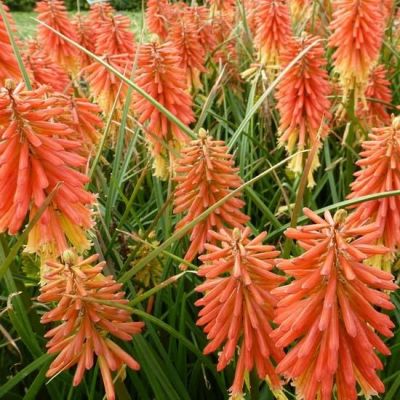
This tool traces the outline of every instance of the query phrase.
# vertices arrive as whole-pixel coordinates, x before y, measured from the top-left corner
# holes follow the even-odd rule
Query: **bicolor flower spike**
[[[330,86],[326,69],[327,64],[323,47],[321,43],[317,43],[285,74],[277,88],[276,97],[278,101],[277,106],[280,113],[279,138],[279,144],[285,146],[289,154],[309,148],[328,135],[328,129],[327,121],[330,117],[330,102],[328,98],[330,91]],[[319,40],[312,36],[303,36],[286,44],[286,48],[281,54],[282,67],[286,67],[306,48]],[[299,154],[290,161],[289,167],[296,175],[301,174],[304,169],[304,154]],[[308,185],[313,187],[314,183],[312,172],[319,164],[316,157],[308,178]]]
[[[113,73],[109,71],[106,67],[99,63],[94,61],[80,72],[84,76],[88,83],[91,96],[98,104],[104,113],[109,116],[113,108],[114,102],[116,103],[116,110],[120,110],[125,102],[128,87],[124,82]],[[125,76],[130,76],[133,64],[133,60],[126,54],[122,54],[120,55],[109,55],[103,56],[104,61]]]
[[[379,127],[389,125],[391,121],[391,118],[387,110],[387,106],[391,104],[392,100],[392,93],[389,80],[387,78],[387,72],[384,65],[380,64],[374,68],[371,72],[365,92],[365,97],[366,103],[357,108],[357,116],[365,120],[370,127]]]
[[[194,114],[192,110],[192,99],[188,91],[185,73],[181,66],[181,58],[172,43],[168,42],[163,44],[152,43],[141,45],[139,49],[135,79],[137,85],[154,98],[185,124],[188,125],[194,121]],[[188,140],[188,136],[177,125],[173,123],[153,105],[149,101],[139,94],[134,94],[134,109],[141,124],[146,124],[146,137],[151,146],[151,151],[156,160],[155,166],[160,158],[164,158],[166,151],[166,143],[174,147],[179,147]],[[156,175],[161,177],[166,175],[156,167]]]
[[[204,65],[205,63],[206,51],[200,40],[198,25],[197,27],[189,18],[183,18],[171,23],[168,39],[173,44],[177,51],[181,60],[180,65],[187,77],[187,84],[189,88],[201,89],[202,85],[200,79],[200,73],[207,71]]]
[[[108,400],[114,400],[115,396],[112,373],[125,365],[136,371],[140,369],[138,362],[111,339],[111,334],[122,341],[131,341],[133,336],[140,333],[144,324],[132,321],[130,311],[126,309],[128,301],[125,297],[125,293],[121,290],[122,284],[116,282],[112,276],[101,274],[106,262],[101,262],[93,266],[98,259],[99,255],[94,255],[84,259],[75,255],[72,251],[68,250],[63,255],[64,262],[47,261],[46,271],[43,278],[44,282],[38,300],[43,303],[56,303],[55,309],[45,312],[40,321],[44,324],[58,322],[59,324],[47,332],[45,337],[50,339],[46,345],[49,354],[57,354],[47,372],[46,376],[51,377],[76,365],[73,381],[73,386],[79,385],[83,378],[86,370],[92,369],[96,357],[99,364],[100,370]]]
[[[58,255],[68,248],[70,242],[79,252],[89,247],[85,231],[92,227],[91,211],[89,207],[96,198],[83,188],[89,179],[81,171],[88,161],[79,155],[81,142],[70,139],[75,132],[57,119],[67,111],[64,104],[47,92],[47,88],[43,86],[31,91],[26,91],[22,83],[15,88],[12,82],[8,81],[7,86],[0,91],[0,216],[0,231],[14,235],[18,233],[27,218],[32,219],[46,198],[59,183],[62,183],[52,201],[30,233],[26,250],[43,254]]]
[[[364,264],[365,260],[372,256],[386,253],[389,249],[374,244],[380,235],[379,226],[372,224],[350,226],[345,211],[339,210],[334,217],[327,211],[323,219],[307,208],[304,213],[314,224],[288,229],[285,234],[288,238],[296,240],[298,245],[305,251],[300,256],[278,263],[278,267],[293,279],[289,284],[271,291],[279,298],[274,321],[278,326],[271,336],[279,347],[291,346],[286,356],[277,366],[277,373],[293,380],[298,398],[306,400],[330,400],[335,397],[339,400],[357,400],[359,386],[367,399],[384,391],[384,385],[376,372],[384,367],[375,350],[385,355],[390,354],[390,350],[378,335],[393,337],[392,329],[394,325],[386,314],[376,309],[392,310],[394,307],[386,291],[396,289],[392,275]]]
[[[54,61],[64,67],[66,71],[73,74],[77,72],[78,67],[79,51],[77,48],[43,25],[39,23],[38,30],[38,40],[45,52],[52,57]],[[62,0],[43,0],[37,3],[35,10],[38,14],[38,19],[60,33],[72,40],[78,43],[78,38],[74,27],[68,17],[68,13]]]
[[[367,139],[362,144],[361,159],[356,162],[361,169],[355,173],[356,180],[351,184],[350,200],[363,196],[387,191],[400,190],[400,122],[398,117],[393,120],[391,127],[374,128]],[[392,253],[400,247],[400,196],[392,196],[364,202],[355,205],[354,211],[349,218],[350,222],[355,225],[368,221],[375,222],[379,233],[379,242],[388,247]],[[381,260],[384,268],[390,270],[391,260],[390,256]]]
[[[252,239],[250,228],[240,229],[236,228],[231,231],[223,229],[217,232],[211,230],[209,234],[218,245],[206,244],[207,253],[199,257],[202,262],[197,274],[206,278],[205,282],[197,287],[196,291],[203,293],[203,297],[195,303],[202,307],[197,324],[203,327],[209,341],[203,353],[208,354],[223,349],[219,352],[217,370],[221,372],[232,360],[238,351],[234,381],[230,391],[233,399],[241,399],[246,374],[255,369],[260,379],[268,379],[273,389],[280,390],[280,380],[275,371],[275,364],[283,359],[285,353],[278,348],[270,337],[271,327],[276,299],[270,292],[284,282],[285,278],[272,272],[279,252],[273,246],[262,244],[268,234],[264,232]]]
[[[368,82],[368,78],[371,70],[378,61],[379,53],[383,39],[385,24],[382,0],[337,0],[333,2],[334,11],[333,18],[330,26],[332,34],[329,40],[329,45],[335,49],[333,56],[335,70],[339,75],[340,82],[342,86],[344,94],[345,102],[353,91],[356,101],[365,99],[364,92]]]
[[[254,41],[255,46],[259,53],[260,61],[268,67],[275,67],[280,64],[280,55],[290,41],[293,34],[291,28],[291,24],[288,6],[286,0],[262,0],[257,2],[255,12],[255,17],[256,33]]]
[[[177,166],[175,170],[177,174],[175,179],[178,183],[175,193],[174,206],[174,213],[186,215],[176,224],[176,231],[190,223],[198,216],[241,185],[242,181],[238,175],[232,156],[227,151],[227,147],[223,141],[215,140],[204,131],[200,130],[198,139],[191,141],[181,152],[181,158],[177,159]],[[195,225],[191,231],[190,238],[191,243],[184,260],[192,261],[198,253],[202,253],[206,242],[210,242],[212,239],[209,230],[219,230],[224,227],[233,228],[233,227],[242,228],[244,223],[248,222],[248,217],[239,210],[244,206],[244,201],[240,199],[240,193],[237,193],[202,221]]]

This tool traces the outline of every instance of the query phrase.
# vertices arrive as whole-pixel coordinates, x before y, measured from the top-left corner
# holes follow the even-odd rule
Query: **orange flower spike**
[[[171,25],[169,35],[170,42],[173,43],[181,59],[180,65],[187,77],[188,87],[190,88],[201,89],[202,85],[200,79],[200,73],[207,72],[205,65],[206,50],[205,49],[200,41],[199,31],[195,24],[187,18],[183,18],[171,21]]]
[[[311,147],[318,139],[318,133],[322,140],[328,133],[327,121],[330,117],[330,102],[328,98],[330,91],[328,75],[326,68],[327,63],[322,45],[317,44],[284,76],[277,89],[276,97],[278,101],[277,106],[281,117],[279,129],[279,145],[285,145],[290,154]],[[295,39],[286,44],[286,49],[281,55],[282,67],[286,67],[300,52],[318,39],[311,36],[306,36],[300,39]],[[304,167],[303,154],[299,155],[291,160],[289,167],[295,174],[302,174]],[[310,173],[309,180],[309,186],[315,184]],[[314,167],[318,166],[318,160],[315,160]]]
[[[390,124],[391,119],[386,107],[388,106],[383,103],[391,104],[392,100],[392,93],[390,87],[390,83],[386,76],[387,75],[385,66],[381,64],[375,67],[372,71],[369,78],[368,84],[365,91],[366,105],[364,110],[362,106],[357,108],[357,114],[359,118],[364,118],[369,126],[373,127],[384,126]]]
[[[133,32],[130,29],[130,21],[129,17],[121,15],[116,15],[108,18],[96,29],[96,40],[95,53],[101,55],[114,55],[127,54],[132,61],[135,50],[135,41]]]
[[[242,182],[238,175],[231,155],[227,153],[227,148],[223,141],[215,140],[202,129],[199,133],[199,139],[191,141],[181,152],[181,158],[177,160],[176,175],[175,179],[178,183],[175,191],[174,208],[174,214],[186,214],[176,225],[177,231],[192,221],[211,206],[240,186]],[[225,226],[230,228],[235,227],[242,228],[249,218],[239,210],[244,206],[244,201],[240,199],[240,194],[236,194],[191,230],[190,237],[191,244],[185,256],[185,260],[192,261],[198,253],[203,252],[205,243],[212,239],[209,233],[210,229],[219,230]]]
[[[204,6],[194,6],[188,7],[185,11],[185,17],[189,22],[193,23],[197,32],[199,40],[203,48],[206,53],[210,51],[215,48],[216,44],[216,40],[213,33],[212,29],[211,20],[209,16],[209,10]]]
[[[356,163],[361,169],[354,174],[356,179],[351,185],[351,190],[350,199],[354,199],[362,196],[394,190],[400,190],[400,126],[399,119],[395,118],[390,127],[378,128],[373,129],[368,138],[362,144],[361,159]],[[400,244],[400,200],[399,196],[393,196],[361,203],[354,206],[354,211],[349,218],[351,223],[358,224],[368,220],[374,221],[379,228],[379,240],[393,252],[399,248]]]
[[[218,233],[210,230],[210,237],[220,245],[205,244],[207,253],[199,257],[203,264],[198,271],[198,275],[206,278],[205,282],[197,287],[196,291],[204,293],[203,297],[195,303],[203,308],[199,313],[198,325],[202,326],[210,342],[204,350],[205,355],[220,349],[217,368],[220,372],[233,358],[238,347],[239,353],[234,381],[231,390],[232,398],[241,398],[243,388],[245,372],[256,370],[260,379],[269,379],[274,389],[280,389],[280,380],[275,371],[274,363],[281,361],[284,356],[283,350],[277,348],[269,336],[272,330],[270,323],[273,318],[273,312],[276,300],[270,292],[286,279],[272,272],[279,252],[272,246],[262,244],[266,236],[265,231],[251,240],[250,236],[251,232],[250,228],[240,229],[236,228],[232,231],[223,229]]]
[[[93,31],[88,18],[78,13],[73,17],[72,22],[77,35],[77,42],[83,47],[93,53],[95,53],[95,40],[96,36]],[[87,65],[91,64],[92,60],[86,53],[80,51],[79,54],[80,63],[80,68],[86,67]]]
[[[79,57],[79,50],[43,25],[39,24],[38,29],[38,40],[46,53],[52,57],[54,61],[64,67],[69,73],[76,73],[78,68],[77,61]],[[35,10],[38,14],[38,19],[75,42],[79,41],[74,27],[69,19],[65,6],[62,0],[43,0],[37,3]]]
[[[99,2],[93,4],[90,6],[89,15],[88,19],[93,30],[95,30],[100,27],[100,25],[115,14],[115,10],[109,2]]]
[[[381,0],[338,0],[333,3],[334,8],[333,19],[330,25],[332,34],[329,40],[329,45],[335,49],[333,56],[335,70],[339,75],[344,94],[345,101],[353,90],[354,91],[356,100],[364,100],[364,93],[370,72],[378,60],[380,48],[383,40],[385,25],[383,7]]]
[[[256,32],[254,43],[259,52],[261,62],[269,67],[279,65],[280,61],[280,55],[283,49],[285,49],[293,34],[291,28],[291,24],[288,6],[286,0],[262,0],[257,3],[255,16]]]
[[[121,289],[122,285],[116,282],[113,277],[101,274],[106,262],[91,265],[98,260],[99,255],[93,255],[84,260],[69,251],[65,251],[63,263],[47,261],[47,271],[44,275],[45,282],[41,289],[41,293],[37,300],[43,303],[57,303],[56,307],[42,316],[41,320],[43,324],[59,322],[59,325],[47,332],[45,337],[49,339],[47,346],[49,354],[58,354],[47,371],[46,377],[51,377],[76,365],[76,370],[73,381],[74,386],[79,385],[83,378],[85,371],[93,367],[95,355],[98,357],[100,369],[105,388],[107,399],[112,400],[115,396],[111,373],[125,365],[134,370],[141,369],[136,360],[110,339],[110,334],[121,340],[131,341],[133,336],[140,333],[144,325],[142,322],[133,322],[129,311],[122,307],[129,303]]]
[[[136,84],[152,96],[185,124],[188,125],[194,121],[194,115],[192,109],[192,100],[190,95],[187,91],[187,84],[184,72],[180,65],[181,60],[175,47],[169,42],[162,44],[153,43],[141,45],[139,49],[136,74]],[[147,139],[152,145],[152,151],[154,156],[160,155],[163,151],[163,140],[174,143],[171,145],[182,144],[188,140],[187,135],[172,123],[147,100],[138,94],[134,94],[134,108],[138,116],[138,119],[141,124],[147,123],[147,131],[146,135]]]
[[[62,93],[65,91],[71,90],[71,81],[64,69],[55,62],[52,59],[43,49],[41,49],[38,42],[31,40],[28,44],[27,48],[23,55],[24,60],[24,64],[30,75],[33,85],[37,87],[41,85],[48,85],[56,92]]]
[[[389,249],[374,244],[380,234],[379,227],[374,224],[350,226],[346,212],[339,210],[334,217],[327,210],[323,219],[308,209],[304,209],[304,214],[311,219],[313,224],[289,229],[285,233],[288,238],[297,240],[298,245],[306,251],[300,256],[278,263],[278,267],[293,279],[288,285],[272,290],[272,294],[279,298],[274,321],[278,326],[271,335],[278,347],[292,346],[286,356],[277,366],[277,373],[293,379],[298,397],[305,400],[329,400],[333,398],[333,388],[336,387],[337,400],[357,400],[357,382],[366,398],[384,391],[384,386],[376,373],[383,365],[375,353],[375,349],[385,355],[390,354],[390,350],[379,337],[378,333],[391,338],[394,325],[387,315],[375,309],[377,307],[387,310],[395,309],[386,290],[396,290],[392,275],[375,268],[367,266],[363,262],[371,256],[386,253]]]
[[[126,97],[127,89],[127,85],[102,65],[97,62],[92,62],[91,64],[83,69],[81,73],[86,79],[89,85],[91,95],[106,115],[110,115],[114,103],[118,96],[116,109],[120,109],[123,105]],[[120,55],[109,55],[103,56],[105,62],[117,69],[118,71],[126,76],[129,76],[134,63],[127,54],[122,54]]]
[[[156,34],[163,40],[167,39],[168,33],[168,29],[167,25],[168,19],[168,12],[169,4],[168,0],[147,0],[146,21],[148,28],[150,32]]]
[[[4,85],[4,81],[11,78],[16,80],[21,79],[21,73],[19,69],[18,63],[13,51],[7,31],[6,27],[2,18],[0,18],[0,81],[1,85]],[[14,22],[7,6],[0,2],[0,6],[2,6],[5,11],[10,25],[12,30],[16,33],[16,26]]]
[[[20,230],[28,213],[30,220],[47,197],[59,182],[63,182],[48,208],[29,234],[27,251],[59,254],[68,247],[68,240],[81,251],[89,246],[84,232],[92,226],[91,212],[88,206],[94,202],[94,196],[83,189],[89,178],[79,171],[86,165],[86,159],[78,154],[81,143],[70,139],[74,132],[67,125],[55,121],[66,112],[64,104],[47,92],[47,88],[43,86],[31,91],[25,91],[22,83],[15,88],[11,81],[7,81],[7,88],[3,88],[0,93],[0,186],[2,191],[0,195],[0,231],[15,235]]]

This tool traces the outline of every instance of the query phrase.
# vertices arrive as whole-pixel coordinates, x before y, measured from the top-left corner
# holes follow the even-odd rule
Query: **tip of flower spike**
[[[334,222],[337,224],[342,224],[346,219],[348,214],[346,210],[343,209],[339,209],[334,215]]]
[[[400,116],[396,116],[398,117],[393,118],[392,123],[392,128],[396,130],[399,130],[400,128]]]
[[[239,228],[234,228],[232,234],[232,236],[235,241],[239,241],[241,237],[241,232]]]
[[[14,90],[16,86],[16,84],[14,80],[12,79],[6,79],[5,82],[5,86],[7,90]]]
[[[62,255],[62,258],[66,264],[70,264],[71,265],[75,264],[76,259],[76,255],[74,251],[72,249],[68,249],[64,251]]]
[[[198,133],[198,137],[201,139],[205,139],[208,135],[207,131],[204,128],[200,128]]]

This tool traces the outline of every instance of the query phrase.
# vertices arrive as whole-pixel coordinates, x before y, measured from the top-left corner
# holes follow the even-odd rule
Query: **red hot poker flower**
[[[206,52],[200,41],[199,30],[195,24],[187,18],[183,18],[171,21],[171,25],[169,35],[169,41],[174,44],[175,49],[176,48],[181,59],[180,65],[187,77],[188,86],[189,88],[193,87],[198,89],[202,87],[200,79],[200,73],[208,71],[204,68]]]
[[[78,13],[72,18],[72,24],[74,27],[77,37],[77,43],[86,49],[95,54],[95,42],[96,36],[94,33],[88,17],[84,16]],[[92,63],[92,58],[85,53],[80,50],[79,57],[79,64],[80,68],[86,67],[88,65]]]
[[[188,125],[194,121],[194,115],[192,109],[192,100],[190,95],[187,91],[187,84],[184,70],[180,67],[181,59],[172,43],[168,42],[163,44],[159,44],[153,43],[141,45],[139,49],[136,74],[136,84],[149,94],[165,107],[185,124]],[[147,100],[139,94],[134,94],[134,109],[138,115],[138,119],[141,124],[147,123],[147,132],[146,137],[152,146],[152,152],[154,156],[159,156],[164,152],[163,141],[169,142],[174,147],[182,144],[188,140],[187,135],[177,126],[171,122],[161,113]]]
[[[62,93],[71,90],[71,81],[65,70],[56,63],[52,59],[40,46],[38,42],[33,40],[28,42],[27,48],[23,55],[24,59],[24,64],[31,78],[33,86],[48,85],[56,92]]]
[[[127,54],[129,58],[133,60],[133,56],[135,51],[135,41],[133,32],[130,29],[130,21],[129,17],[121,15],[114,15],[105,19],[101,25],[95,29],[96,38],[95,53],[101,55],[116,55]]]
[[[98,259],[99,255],[94,255],[84,260],[68,251],[64,253],[65,262],[61,263],[50,261],[46,262],[48,270],[44,275],[45,283],[41,289],[41,293],[37,300],[44,303],[57,303],[55,308],[45,313],[41,319],[43,324],[59,321],[59,325],[47,332],[45,337],[50,339],[47,344],[48,354],[58,354],[50,366],[46,376],[51,377],[76,365],[73,383],[74,387],[80,384],[86,370],[93,368],[95,355],[97,357],[108,400],[114,400],[115,396],[111,372],[117,370],[126,365],[133,370],[139,370],[140,366],[137,361],[113,341],[109,336],[112,335],[121,340],[131,341],[133,336],[141,332],[144,324],[140,322],[133,322],[129,311],[122,307],[127,305],[128,300],[124,299],[125,293],[121,290],[122,284],[117,283],[112,277],[101,274],[106,262],[91,265]]]
[[[81,71],[82,74],[86,79],[89,85],[91,95],[101,108],[106,115],[110,114],[112,110],[114,102],[117,101],[116,110],[121,109],[125,101],[127,90],[127,85],[120,80],[117,76],[108,70],[102,65],[95,61]],[[133,62],[127,54],[122,54],[120,55],[107,55],[103,57],[104,61],[108,64],[112,66],[125,76],[129,76],[132,69]]]
[[[240,186],[242,182],[234,166],[234,162],[223,141],[215,140],[202,129],[199,133],[199,139],[191,141],[181,152],[181,158],[177,160],[176,175],[175,180],[179,183],[175,191],[174,208],[174,213],[178,214],[185,213],[184,217],[176,226],[176,231],[192,221],[211,206]],[[233,227],[242,228],[244,223],[248,222],[248,217],[239,210],[244,206],[244,201],[240,199],[239,192],[193,228],[190,235],[191,244],[185,256],[185,260],[191,261],[204,250],[204,245],[212,239],[209,233],[210,229],[219,230],[224,227]]]
[[[368,77],[371,69],[378,60],[379,52],[383,39],[385,24],[382,0],[338,0],[333,3],[334,9],[333,19],[331,25],[332,34],[329,40],[329,45],[335,48],[335,53],[333,54],[334,66],[340,77],[340,81],[344,91],[344,98],[347,99],[350,93],[354,90],[356,100],[364,99],[364,91],[368,81]]]
[[[355,173],[356,180],[351,184],[351,193],[348,198],[353,199],[370,194],[396,190],[400,190],[400,126],[398,118],[394,118],[392,126],[381,128],[375,128],[369,136],[362,144],[361,159],[356,163],[361,169]],[[389,247],[392,252],[399,248],[400,244],[400,196],[392,196],[360,203],[355,206],[355,210],[349,217],[351,223],[356,225],[364,222],[368,220],[375,222],[378,227],[380,240],[385,246]],[[386,263],[386,269],[390,269],[390,263]]]
[[[18,63],[13,51],[7,31],[6,27],[2,18],[0,18],[0,84],[4,86],[5,79],[21,79],[21,73],[19,69]],[[8,7],[4,5],[1,0],[0,5],[5,10],[7,17],[9,23],[13,31],[16,31],[15,23],[12,18],[10,13]]]
[[[270,323],[273,317],[273,312],[276,300],[270,292],[286,279],[272,272],[279,252],[275,250],[274,246],[264,245],[263,241],[266,236],[265,231],[251,240],[250,236],[251,232],[249,228],[242,230],[236,228],[232,231],[223,229],[218,233],[210,230],[210,236],[221,245],[205,244],[208,253],[199,257],[203,263],[197,273],[206,278],[205,282],[197,287],[196,291],[204,293],[204,297],[197,301],[196,305],[203,307],[199,314],[197,325],[202,326],[210,341],[204,350],[205,355],[211,353],[222,347],[217,368],[220,372],[233,359],[237,348],[239,348],[234,381],[231,390],[232,398],[239,398],[242,393],[245,373],[255,369],[260,379],[269,379],[274,389],[280,389],[279,378],[275,371],[274,363],[282,360],[284,356],[283,351],[275,346],[274,342],[269,336],[272,330]]]
[[[357,383],[367,398],[384,391],[384,386],[375,371],[382,368],[382,363],[375,353],[375,349],[385,355],[391,354],[389,350],[377,333],[389,337],[393,336],[392,329],[394,325],[386,314],[377,311],[375,307],[390,310],[394,308],[385,290],[396,290],[392,275],[362,263],[369,257],[387,252],[388,248],[373,245],[380,234],[378,227],[373,224],[350,227],[344,211],[339,211],[333,219],[329,212],[325,212],[325,220],[308,209],[304,209],[305,214],[314,224],[286,230],[286,236],[295,240],[305,251],[301,256],[279,263],[278,267],[293,279],[290,284],[271,291],[280,299],[277,305],[274,322],[279,325],[272,335],[278,347],[285,347],[295,343],[277,367],[277,372],[294,380],[298,397],[305,400],[329,400],[333,398],[333,388],[336,387],[337,400],[357,400]]]
[[[90,246],[84,232],[92,226],[91,212],[88,206],[94,202],[94,196],[84,189],[84,185],[88,182],[88,178],[80,171],[86,165],[86,159],[78,154],[81,142],[70,139],[74,132],[67,125],[54,121],[66,112],[64,104],[60,104],[59,99],[51,96],[43,86],[31,91],[25,91],[22,83],[14,90],[11,82],[7,82],[8,88],[3,88],[0,94],[0,231],[16,235],[23,224],[28,214],[33,217],[46,198],[60,181],[62,184],[49,207],[44,213],[29,235],[27,250],[33,252],[42,251],[59,254],[69,247],[67,239],[80,251]]]
[[[375,67],[371,72],[365,92],[366,103],[366,107],[363,105],[357,109],[357,114],[359,118],[364,118],[369,126],[373,127],[384,126],[390,124],[391,119],[386,107],[388,106],[383,103],[391,104],[392,100],[392,93],[390,87],[390,83],[386,76],[387,74],[385,66],[381,64]]]
[[[52,57],[54,61],[64,67],[69,72],[74,74],[77,70],[77,60],[79,57],[79,50],[43,25],[41,23],[38,27],[38,40],[46,53]],[[38,19],[77,43],[78,38],[71,22],[68,18],[68,15],[63,1],[59,0],[43,0],[38,2],[35,11],[38,12]]]
[[[279,57],[282,51],[291,39],[292,35],[291,23],[290,19],[288,6],[286,0],[262,0],[257,2],[255,14],[256,33],[255,40],[255,46],[258,50],[260,54],[260,61],[268,66],[273,66],[280,63]]]
[[[168,29],[167,25],[168,19],[168,12],[169,4],[168,0],[148,0],[147,4],[146,15],[146,20],[149,31],[153,33],[159,35],[160,39],[165,40],[168,35]]]
[[[277,106],[281,116],[279,131],[280,136],[279,141],[280,145],[285,145],[290,154],[311,147],[318,139],[318,133],[322,139],[328,134],[328,129],[327,121],[330,117],[330,102],[328,98],[330,91],[328,75],[326,68],[326,60],[322,44],[317,44],[292,68],[285,75],[278,86],[276,96],[278,101]],[[286,67],[302,51],[318,39],[311,36],[306,36],[300,39],[295,39],[285,44],[286,48],[281,55],[282,66]],[[290,162],[289,167],[295,174],[301,174],[304,168],[303,154],[299,154]],[[314,184],[311,172],[309,179],[309,187]],[[314,163],[314,169],[318,164],[318,158]]]

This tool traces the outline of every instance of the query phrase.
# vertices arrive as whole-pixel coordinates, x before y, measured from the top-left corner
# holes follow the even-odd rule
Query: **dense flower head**
[[[5,24],[2,18],[0,18],[0,85],[4,85],[5,79],[21,79],[21,73],[19,69],[18,63],[13,50]],[[0,6],[5,10],[11,28],[14,32],[16,31],[15,22],[14,22],[7,6],[0,2]]]
[[[38,39],[44,51],[53,58],[54,61],[64,67],[68,72],[73,73],[77,72],[77,61],[79,57],[79,50],[42,24],[38,25]],[[37,3],[35,10],[38,14],[38,19],[70,39],[77,42],[78,38],[74,27],[69,19],[65,6],[62,0],[43,0]]]
[[[218,232],[210,231],[210,235],[219,245],[209,244],[205,245],[207,253],[199,257],[203,264],[198,271],[198,275],[205,277],[206,281],[195,289],[205,295],[195,304],[203,307],[199,314],[197,325],[202,326],[210,342],[204,350],[205,355],[211,353],[222,347],[218,357],[217,371],[223,370],[233,358],[239,347],[234,381],[231,390],[232,398],[242,393],[246,371],[256,370],[260,379],[269,379],[273,388],[278,389],[280,385],[279,378],[275,371],[274,363],[281,361],[284,356],[283,351],[275,346],[274,342],[269,336],[272,331],[270,323],[273,318],[274,306],[277,300],[270,292],[286,279],[272,272],[279,252],[275,250],[274,246],[262,244],[267,235],[265,231],[252,239],[250,227],[242,230],[236,228],[232,230],[222,229]]]
[[[76,33],[77,39],[77,43],[86,49],[95,54],[95,35],[89,19],[88,17],[78,13],[74,15],[74,16],[71,22],[74,27]],[[92,61],[91,57],[82,51],[79,51],[79,67],[82,68],[90,64]]]
[[[111,72],[104,66],[98,62],[94,61],[80,72],[85,78],[89,85],[90,94],[100,107],[105,114],[108,115],[111,113],[115,100],[117,102],[116,107],[117,110],[122,108],[125,100],[128,87],[115,74]],[[126,54],[122,54],[120,55],[107,55],[103,56],[104,61],[126,76],[130,76],[133,65],[133,60]]]
[[[112,377],[112,371],[116,371],[125,365],[134,370],[139,370],[140,366],[136,360],[111,339],[110,334],[123,341],[131,341],[134,334],[140,333],[143,327],[143,322],[133,322],[129,311],[121,306],[126,306],[128,302],[125,298],[125,293],[121,290],[122,284],[116,282],[112,276],[106,276],[101,273],[105,265],[104,261],[92,266],[99,256],[94,254],[86,259],[76,256],[70,251],[66,251],[63,262],[48,261],[46,271],[43,277],[44,281],[38,300],[43,303],[56,303],[56,307],[45,313],[40,320],[44,324],[58,322],[59,324],[47,332],[45,337],[50,338],[46,346],[49,354],[57,354],[47,372],[46,376],[51,377],[76,365],[76,369],[73,380],[73,385],[77,386],[82,380],[86,370],[93,368],[96,355],[108,400],[114,400],[115,396]]]
[[[96,42],[95,33],[99,27],[101,29],[101,25],[108,20],[115,14],[115,10],[109,2],[96,2],[90,6],[88,17],[89,26],[90,26],[93,33],[93,39],[95,44],[95,40]]]
[[[73,137],[77,139],[82,145],[80,153],[87,156],[94,152],[95,148],[99,141],[101,136],[101,130],[104,124],[100,116],[101,109],[97,104],[90,102],[86,97],[80,97],[59,95],[60,101],[64,102],[68,112],[66,115],[61,116],[61,121],[72,128],[74,132]]]
[[[28,42],[26,50],[23,54],[24,65],[30,76],[33,86],[47,85],[57,92],[63,93],[63,92],[71,90],[71,81],[68,75],[62,67],[60,66],[42,49],[37,41],[32,40]]]
[[[215,48],[216,40],[213,34],[212,27],[212,20],[209,15],[209,11],[207,7],[203,6],[193,6],[187,8],[184,13],[184,18],[191,22],[194,26],[198,36],[198,39],[203,48],[205,52],[208,52]]]
[[[192,108],[192,99],[187,90],[187,83],[184,71],[181,66],[181,58],[172,43],[167,42],[163,44],[152,43],[141,45],[138,50],[137,67],[135,78],[135,83],[160,103],[185,124],[188,125],[195,120]],[[151,143],[153,155],[160,155],[165,149],[163,141],[170,142],[173,146],[184,143],[189,137],[175,124],[169,121],[160,111],[141,95],[134,94],[134,108],[140,123],[146,124],[146,138]]]
[[[379,52],[383,39],[385,25],[384,20],[383,6],[381,0],[336,0],[333,4],[334,9],[333,18],[330,26],[332,34],[329,40],[329,45],[335,49],[333,56],[335,70],[339,74],[340,82],[344,90],[344,98],[347,99],[350,93],[354,91],[356,100],[363,99],[364,91],[368,81],[368,77],[371,70],[378,60]]]
[[[356,179],[351,185],[351,190],[350,199],[354,199],[362,196],[394,190],[400,190],[400,125],[397,117],[391,126],[373,129],[368,138],[362,144],[361,158],[357,161],[357,165],[361,168],[355,174]],[[392,251],[396,250],[400,245],[400,200],[399,196],[393,196],[372,200],[355,205],[355,210],[350,216],[350,222],[356,224],[368,221],[372,221],[376,222],[380,234],[379,237],[380,241]]]
[[[324,138],[328,133],[327,121],[330,117],[330,102],[328,98],[330,87],[326,67],[327,63],[322,45],[318,43],[307,52],[284,76],[278,86],[276,96],[278,101],[277,106],[280,113],[279,143],[285,146],[290,154],[311,147],[319,138]],[[281,55],[282,66],[286,67],[298,54],[317,40],[318,38],[311,36],[305,36],[299,39],[294,39],[286,44],[286,48]],[[291,160],[289,168],[297,174],[302,173],[304,166],[303,153]],[[313,185],[312,174],[309,178],[309,185]],[[318,165],[317,159],[313,167]]]
[[[290,283],[271,292],[280,299],[277,305],[274,322],[278,324],[278,328],[271,334],[278,347],[285,347],[294,344],[285,357],[277,366],[277,372],[294,381],[298,398],[306,400],[329,400],[333,398],[333,388],[336,387],[337,400],[357,400],[357,383],[366,397],[382,393],[385,387],[375,371],[382,369],[382,363],[376,354],[375,349],[386,356],[391,352],[378,335],[378,333],[391,338],[393,325],[388,315],[378,311],[376,307],[389,311],[394,308],[386,291],[396,289],[392,275],[363,263],[368,257],[387,252],[387,248],[373,244],[380,235],[379,226],[372,224],[350,226],[343,210],[338,211],[334,218],[327,210],[323,219],[307,208],[304,213],[314,224],[289,229],[285,232],[288,238],[297,240],[298,245],[305,251],[302,255],[279,263],[278,267],[293,279]]]
[[[283,49],[285,49],[292,36],[291,24],[288,6],[286,0],[260,0],[256,6],[256,18],[255,22],[256,26],[256,35],[254,41],[255,46],[258,50],[260,54],[260,61],[268,66],[273,66],[280,63],[280,55]]]
[[[214,139],[201,129],[198,139],[192,140],[181,152],[181,158],[177,159],[176,175],[175,179],[178,183],[175,191],[174,208],[174,213],[186,215],[176,224],[176,231],[188,224],[210,207],[240,186],[242,182],[234,165],[233,157],[227,152],[227,148],[223,141]],[[240,193],[237,193],[202,221],[195,225],[190,234],[190,246],[185,256],[185,260],[192,261],[198,253],[203,252],[205,243],[211,240],[210,229],[219,230],[224,227],[231,228],[235,227],[240,228],[248,221],[248,217],[239,210],[244,206],[244,201],[240,199]]]
[[[87,176],[81,172],[86,163],[86,159],[78,154],[81,142],[70,139],[74,132],[66,125],[55,120],[67,111],[64,104],[47,92],[47,88],[43,86],[31,91],[26,91],[22,83],[14,89],[12,82],[7,82],[7,87],[0,90],[0,214],[0,231],[15,234],[19,232],[28,214],[31,219],[43,203],[45,199],[58,184],[62,183],[49,206],[29,234],[27,250],[34,252],[38,251],[58,255],[68,247],[68,241],[81,251],[89,246],[84,232],[92,226],[91,212],[88,206],[94,202],[94,196],[85,190],[84,186],[88,181]]]
[[[162,40],[165,40],[168,34],[168,12],[169,4],[168,0],[147,0],[146,21],[148,29],[151,32],[158,35]]]
[[[365,119],[368,125],[372,127],[384,126],[390,124],[391,118],[387,110],[387,105],[392,103],[392,94],[390,86],[390,83],[386,77],[387,73],[385,66],[380,64],[373,69],[370,74],[367,86],[365,90],[365,103],[357,108],[357,116],[360,118]]]
[[[201,88],[200,73],[207,71],[204,65],[205,63],[206,51],[200,40],[198,27],[188,18],[182,18],[171,22],[171,25],[168,38],[177,50],[181,60],[180,65],[187,77],[188,87]]]
[[[130,29],[130,20],[128,16],[120,15],[113,15],[104,20],[95,30],[96,38],[95,53],[99,55],[116,55],[127,54],[133,61],[133,57],[135,50],[135,41],[133,32]]]

